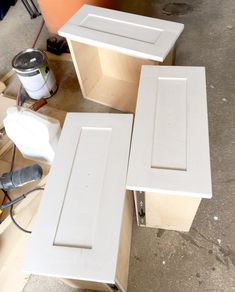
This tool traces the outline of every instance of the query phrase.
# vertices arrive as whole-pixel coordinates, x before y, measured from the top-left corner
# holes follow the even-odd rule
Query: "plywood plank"
[[[102,76],[99,81],[86,98],[88,99],[113,108],[120,110],[120,111],[134,113],[136,105],[136,99],[138,88],[134,83],[123,80],[115,79],[108,76]]]
[[[133,57],[123,54],[110,50],[102,48],[98,48],[99,55],[102,72],[103,75],[108,76],[115,79],[122,80],[136,84],[136,87],[138,87],[139,80],[140,76],[141,68],[142,65],[154,65],[154,61]]]
[[[16,292],[21,292],[28,280],[29,274],[22,272],[22,262],[30,235],[22,232],[15,227],[8,215],[0,226],[0,263],[1,261],[0,270],[1,291]],[[32,230],[34,219],[41,199],[42,191],[33,193],[14,207],[14,215],[17,222],[26,229]],[[29,184],[16,190],[10,192],[11,197],[13,198],[38,186],[44,186],[50,166],[41,164],[43,168],[44,177],[41,181]],[[1,174],[10,170],[12,155],[11,147],[5,151],[4,151],[0,157],[0,174]],[[50,108],[46,106],[40,110],[40,112],[59,119],[62,126],[65,116],[65,112]],[[23,158],[21,154],[17,150],[16,154],[15,165],[15,169],[34,164],[34,162]],[[3,99],[5,104],[15,105],[15,100],[4,97],[0,97],[0,106]],[[4,216],[0,216],[2,220],[7,214],[4,211]],[[15,281],[12,281],[13,277]],[[10,141],[10,146],[12,145]]]
[[[116,282],[120,288],[122,288],[123,291],[127,291],[127,289],[129,270],[130,253],[131,245],[132,233],[133,211],[134,206],[133,201],[133,192],[129,191],[126,191],[125,204],[124,211],[123,209],[122,227],[120,237],[120,242],[119,249],[117,266],[116,273]]]
[[[0,96],[0,130],[4,127],[3,122],[4,117],[5,119],[6,113],[7,108],[16,104],[16,100],[7,98],[3,96]],[[0,157],[9,149],[12,144],[12,143],[8,137],[6,136],[8,135],[2,135],[4,136],[0,136]]]
[[[0,269],[0,277],[1,287],[2,291],[15,292],[20,292],[23,288],[27,282],[29,274],[21,272],[22,261],[26,250],[27,243],[29,239],[29,234],[24,233],[16,228],[9,217],[0,225],[0,243],[1,247],[0,252],[0,260],[1,264]],[[15,218],[18,223],[26,229],[31,230],[36,212],[39,204],[42,192],[38,191],[33,194],[19,204],[14,210]],[[14,281],[11,280],[14,278]]]
[[[75,69],[79,82],[83,95],[86,98],[91,90],[93,89],[96,84],[102,76],[100,61],[98,51],[96,47],[83,44],[67,39],[68,44],[70,49],[71,55]]]

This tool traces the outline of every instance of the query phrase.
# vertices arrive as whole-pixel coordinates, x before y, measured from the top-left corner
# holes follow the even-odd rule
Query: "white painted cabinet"
[[[44,193],[33,231],[24,265],[24,270],[31,273],[58,277],[66,279],[71,284],[84,288],[108,291],[112,291],[111,287],[115,285],[122,291],[126,291],[127,287],[132,220],[132,192],[126,193],[126,179],[132,124],[132,115],[126,114],[107,114],[69,113],[66,118],[56,154]]]
[[[172,64],[174,45],[184,28],[183,24],[116,11],[87,5],[85,5],[59,30],[59,34],[67,39],[76,71],[84,98],[92,100],[125,112],[135,112],[137,92],[141,68],[142,65],[153,65],[157,63]]]
[[[127,188],[134,191],[137,218],[139,226],[145,226],[183,231],[189,230],[199,205],[202,198],[212,198],[208,130],[206,85],[205,74],[205,68],[199,67],[142,66],[140,82],[131,149],[127,183]]]

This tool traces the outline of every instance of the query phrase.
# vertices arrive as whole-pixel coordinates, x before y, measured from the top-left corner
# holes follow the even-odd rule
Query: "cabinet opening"
[[[70,48],[74,56],[75,67],[79,78],[80,84],[84,97],[110,107],[126,112],[135,112],[136,103],[140,74],[142,65],[153,65],[157,63],[154,61],[142,59],[130,56],[107,49],[97,47],[72,41],[69,40]]]

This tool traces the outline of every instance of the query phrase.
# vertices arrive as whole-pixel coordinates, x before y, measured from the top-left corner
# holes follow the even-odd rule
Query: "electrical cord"
[[[45,23],[44,19],[42,19],[41,26],[40,24],[39,30],[35,39],[32,45],[32,48],[35,48],[35,46],[38,40],[42,30]]]
[[[15,225],[17,228],[26,233],[31,234],[32,232],[33,231],[27,230],[19,225],[14,218],[13,211],[13,204],[10,208],[10,216],[12,221]]]
[[[12,221],[15,225],[17,228],[26,233],[32,233],[32,231],[27,230],[21,226],[17,223],[14,217],[13,211],[14,205],[15,204],[27,197],[30,194],[36,191],[43,190],[45,189],[41,187],[37,187],[20,196],[13,200],[12,200],[7,191],[6,191],[2,189],[3,192],[5,196],[9,201],[9,203],[5,204],[0,207],[2,209],[10,208],[10,216]]]
[[[11,197],[9,201],[9,193],[8,195],[7,191],[3,190],[1,190],[5,193],[3,194],[7,193],[7,198],[8,196],[9,203],[4,204],[0,206],[0,209],[5,209],[9,208],[13,205],[21,201],[26,198],[29,194],[35,191],[42,190],[43,190],[45,189],[41,187],[38,187],[34,188],[34,189],[27,192],[26,193],[21,195],[14,199],[11,199]]]

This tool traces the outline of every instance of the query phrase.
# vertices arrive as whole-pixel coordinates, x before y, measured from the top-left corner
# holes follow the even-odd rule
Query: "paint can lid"
[[[33,49],[31,48],[22,51],[15,56],[12,61],[12,64],[13,68],[19,71],[30,72],[41,67],[41,66],[47,62],[46,55],[43,51],[37,49]]]

